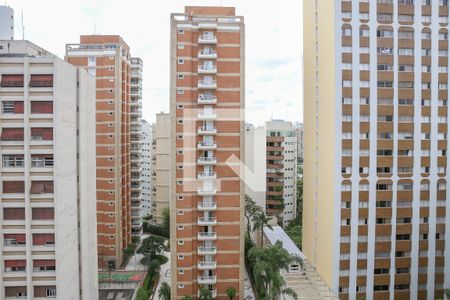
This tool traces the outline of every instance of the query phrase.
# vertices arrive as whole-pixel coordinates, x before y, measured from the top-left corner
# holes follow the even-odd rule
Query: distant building
[[[146,216],[151,215],[152,203],[153,198],[152,197],[152,175],[153,169],[152,165],[153,149],[153,130],[152,125],[145,120],[142,120],[142,217]]]
[[[0,40],[13,40],[14,38],[14,13],[13,9],[7,6],[4,6],[0,5]]]
[[[303,123],[295,123],[294,128],[297,139],[297,161],[299,165],[302,165],[303,163],[303,158],[304,144],[304,140]]]
[[[97,245],[95,131],[95,78],[82,69],[77,68],[28,41],[0,41],[0,148],[1,152],[0,201],[0,299],[42,299],[46,298],[91,300],[98,298],[97,273]]]
[[[156,115],[156,122],[153,126],[154,132],[153,131],[152,175],[153,175],[152,182],[152,211],[153,221],[160,225],[163,221],[163,217],[162,213],[164,209],[168,209],[170,201],[170,142],[170,114],[164,113],[160,113]]]

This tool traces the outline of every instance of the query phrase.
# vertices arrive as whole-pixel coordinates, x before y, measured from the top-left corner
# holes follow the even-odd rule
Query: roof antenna
[[[21,13],[22,29],[22,40],[26,39],[25,38],[25,28],[24,24],[23,9]]]

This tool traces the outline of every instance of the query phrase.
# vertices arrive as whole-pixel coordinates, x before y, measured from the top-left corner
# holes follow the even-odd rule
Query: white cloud
[[[246,114],[247,121],[260,124],[271,117],[287,119],[295,121],[302,120],[301,50],[302,46],[301,0],[281,0],[276,2],[268,0],[184,0],[155,1],[83,0],[72,1],[64,0],[9,0],[7,4],[15,9],[16,16],[16,38],[21,38],[22,34],[20,20],[21,11],[24,10],[25,28],[25,38],[62,57],[65,52],[65,43],[78,43],[80,34],[120,34],[130,46],[133,56],[141,57],[144,61],[144,78],[143,117],[151,121],[155,121],[155,113],[162,111],[169,112],[169,52],[170,12],[183,12],[185,5],[214,5],[235,6],[238,15],[244,16],[246,25],[246,104],[248,108]]]

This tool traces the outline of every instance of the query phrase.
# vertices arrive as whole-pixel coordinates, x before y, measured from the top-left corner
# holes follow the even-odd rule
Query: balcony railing
[[[216,89],[217,87],[217,81],[215,80],[199,80],[198,83],[198,88],[201,89]]]
[[[216,195],[217,191],[216,189],[210,188],[209,187],[207,188],[202,187],[198,189],[197,192],[198,195],[205,196]]]
[[[198,269],[201,270],[216,269],[217,265],[218,264],[214,261],[199,261],[198,264]]]
[[[198,128],[198,134],[205,134],[203,135],[210,134],[216,134],[217,132],[217,131],[216,127],[212,126],[202,126]]]
[[[217,57],[217,52],[215,50],[207,49],[203,49],[198,52],[198,58],[203,59],[216,59]]]
[[[206,110],[198,112],[198,119],[203,120],[213,120],[217,118],[217,115],[215,111],[211,110]]]
[[[198,279],[198,284],[215,284],[216,282],[216,276],[199,276]]]
[[[204,179],[215,179],[217,176],[216,172],[202,172],[198,173],[197,177],[199,180]]]
[[[203,211],[208,211],[217,209],[217,205],[216,202],[199,202],[198,205],[198,210]]]
[[[217,44],[217,37],[213,35],[200,35],[198,39],[198,44]]]
[[[201,240],[213,240],[217,238],[217,234],[214,232],[198,232],[198,239]]]
[[[197,148],[201,150],[212,150],[217,148],[217,144],[213,141],[203,141],[199,143],[198,142]]]
[[[197,163],[200,164],[206,165],[215,164],[217,163],[217,158],[215,157],[200,157],[197,159]]]
[[[217,102],[217,97],[212,95],[209,95],[199,94],[198,99],[198,104],[216,104]]]
[[[198,249],[198,253],[202,255],[214,255],[217,253],[217,249],[214,245],[214,247],[211,247],[199,246]]]
[[[214,217],[199,217],[198,220],[198,225],[216,225],[217,221],[218,220]]]
[[[217,68],[214,64],[212,67],[202,66],[202,65],[198,67],[198,74],[216,74],[217,72]]]

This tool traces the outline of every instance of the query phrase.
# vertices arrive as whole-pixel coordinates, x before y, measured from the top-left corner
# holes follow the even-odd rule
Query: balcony
[[[201,270],[207,270],[216,269],[217,265],[218,264],[214,261],[208,262],[210,261],[199,261],[198,264],[198,269]]]
[[[200,35],[198,38],[198,44],[217,44],[217,37],[213,35]]]
[[[216,280],[216,276],[199,276],[198,279],[198,284],[203,284],[207,285],[212,284],[216,284],[217,278]]]
[[[204,74],[209,75],[218,73],[217,72],[217,65],[216,67],[215,65],[211,67],[201,66],[198,67],[198,74]]]
[[[204,121],[211,120],[215,120],[217,117],[217,115],[215,111],[211,110],[205,110],[198,112],[197,116],[199,120],[206,120]]]
[[[200,128],[199,126],[197,133],[200,135],[213,135],[217,133],[217,131],[216,127],[212,126],[201,126]]]
[[[198,58],[201,59],[217,59],[217,52],[215,50],[207,49],[203,49],[198,52]]]
[[[200,150],[213,150],[217,148],[217,144],[213,141],[203,141],[199,143],[198,142],[197,148]]]
[[[198,88],[201,89],[216,89],[217,87],[217,81],[215,80],[199,80],[198,83]]]
[[[201,29],[208,30],[209,28],[209,30],[213,29],[217,29],[218,24],[216,23],[206,22],[208,23],[200,23],[202,22],[198,23],[198,28]]]
[[[215,157],[199,157],[197,160],[197,164],[202,165],[213,165],[217,164],[217,158]]]
[[[212,95],[199,94],[198,99],[198,104],[204,104],[208,105],[213,104],[217,104],[217,97]]]
[[[216,179],[217,175],[215,172],[200,172],[199,174],[198,172],[197,179],[202,180],[212,179]]]
[[[208,188],[202,187],[197,190],[197,194],[200,196],[213,196],[217,194],[217,190],[212,188]]]
[[[216,225],[217,223],[217,219],[214,217],[199,217],[198,220],[197,224],[201,226]]]
[[[210,247],[200,246],[198,248],[198,254],[201,255],[216,255],[217,251],[217,249],[214,245],[214,247]]]
[[[214,232],[198,232],[198,240],[201,241],[205,241],[216,240],[217,236],[218,235]]]
[[[201,211],[212,211],[217,209],[217,205],[216,202],[212,202],[213,201],[209,202],[199,202],[198,205],[198,210]]]

